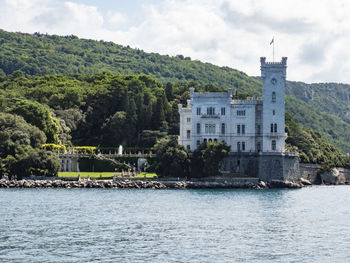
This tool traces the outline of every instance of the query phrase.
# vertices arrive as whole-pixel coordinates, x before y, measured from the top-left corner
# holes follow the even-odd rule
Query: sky
[[[192,0],[75,0],[68,1],[59,0],[0,0],[0,28],[7,31],[32,33],[36,32],[63,35],[75,35],[82,38],[110,41],[151,52],[174,56],[180,54],[205,62],[209,62],[221,66],[228,66],[242,71],[252,76],[260,76],[260,56],[266,56],[268,61],[273,61],[273,46],[269,44],[274,37],[275,61],[279,61],[282,56],[288,57],[287,79],[308,82],[337,82],[350,83],[350,14],[350,1],[334,0]]]

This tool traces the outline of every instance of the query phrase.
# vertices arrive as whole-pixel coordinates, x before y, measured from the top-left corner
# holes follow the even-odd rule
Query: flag
[[[270,43],[270,45],[274,43],[274,37],[273,37]]]

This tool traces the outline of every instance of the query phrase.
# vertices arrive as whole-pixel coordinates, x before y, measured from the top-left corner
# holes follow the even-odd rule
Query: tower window
[[[273,133],[274,128],[272,123],[271,122],[270,128],[270,132]]]
[[[260,134],[261,132],[261,130],[260,125],[257,125],[257,134]]]
[[[200,144],[200,140],[196,140],[198,141],[196,143],[198,147]]]
[[[277,133],[277,124],[275,122],[274,127],[274,132]]]
[[[276,140],[272,140],[271,145],[272,150],[275,151],[276,149]]]
[[[237,134],[240,134],[240,125],[237,125]]]
[[[190,135],[191,131],[189,130],[187,130],[187,139],[190,139]]]
[[[191,118],[188,117],[187,119],[187,123],[191,122]]]
[[[245,125],[242,125],[242,133],[244,136],[245,132]]]
[[[225,108],[223,106],[221,109],[221,115],[225,115]]]
[[[201,115],[201,108],[198,107],[197,110],[197,115]]]
[[[200,123],[197,123],[197,128],[196,126],[197,130],[197,134],[200,134],[201,132],[201,127]]]
[[[242,151],[245,151],[245,142],[242,142]]]
[[[241,143],[239,142],[237,142],[237,151],[240,152],[241,150]]]
[[[273,115],[275,115],[275,110],[272,111]]]
[[[276,93],[274,90],[272,93],[272,102],[276,102]]]

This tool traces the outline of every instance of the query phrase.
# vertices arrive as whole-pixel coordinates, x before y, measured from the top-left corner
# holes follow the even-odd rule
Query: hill
[[[164,84],[169,83],[183,83],[187,85],[214,87],[224,90],[228,88],[235,88],[240,94],[261,95],[261,83],[258,78],[253,78],[240,71],[226,67],[219,67],[212,64],[195,61],[181,55],[174,57],[165,56],[154,53],[147,53],[141,50],[123,46],[108,42],[80,39],[75,36],[67,36],[63,37],[55,35],[12,33],[0,30],[0,75],[8,75],[20,69],[26,76],[35,75],[58,74],[91,74],[101,72],[109,72],[119,74],[148,74]],[[349,104],[350,95],[349,85],[331,83],[325,84],[309,84],[288,81],[287,85],[286,108],[293,116],[294,120],[305,127],[311,128],[322,133],[326,139],[346,152],[350,152],[350,135]]]

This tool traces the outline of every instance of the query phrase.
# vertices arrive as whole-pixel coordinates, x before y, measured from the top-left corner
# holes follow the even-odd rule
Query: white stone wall
[[[180,117],[180,134],[178,143],[185,146],[187,150],[189,146],[191,151],[192,150],[191,146],[192,136],[192,112],[190,102],[189,104],[189,100],[187,103],[187,107],[183,107],[180,103],[178,106]],[[187,131],[190,130],[190,138],[187,138]]]
[[[263,152],[269,152],[273,151],[278,152],[284,152],[285,146],[285,101],[284,97],[285,93],[286,64],[287,58],[282,58],[282,62],[266,62],[265,58],[261,58],[261,73],[263,81]],[[277,133],[274,128],[272,133],[271,131],[271,124],[277,124]],[[276,140],[276,150],[272,150],[272,141]],[[274,92],[275,96],[272,96]]]

